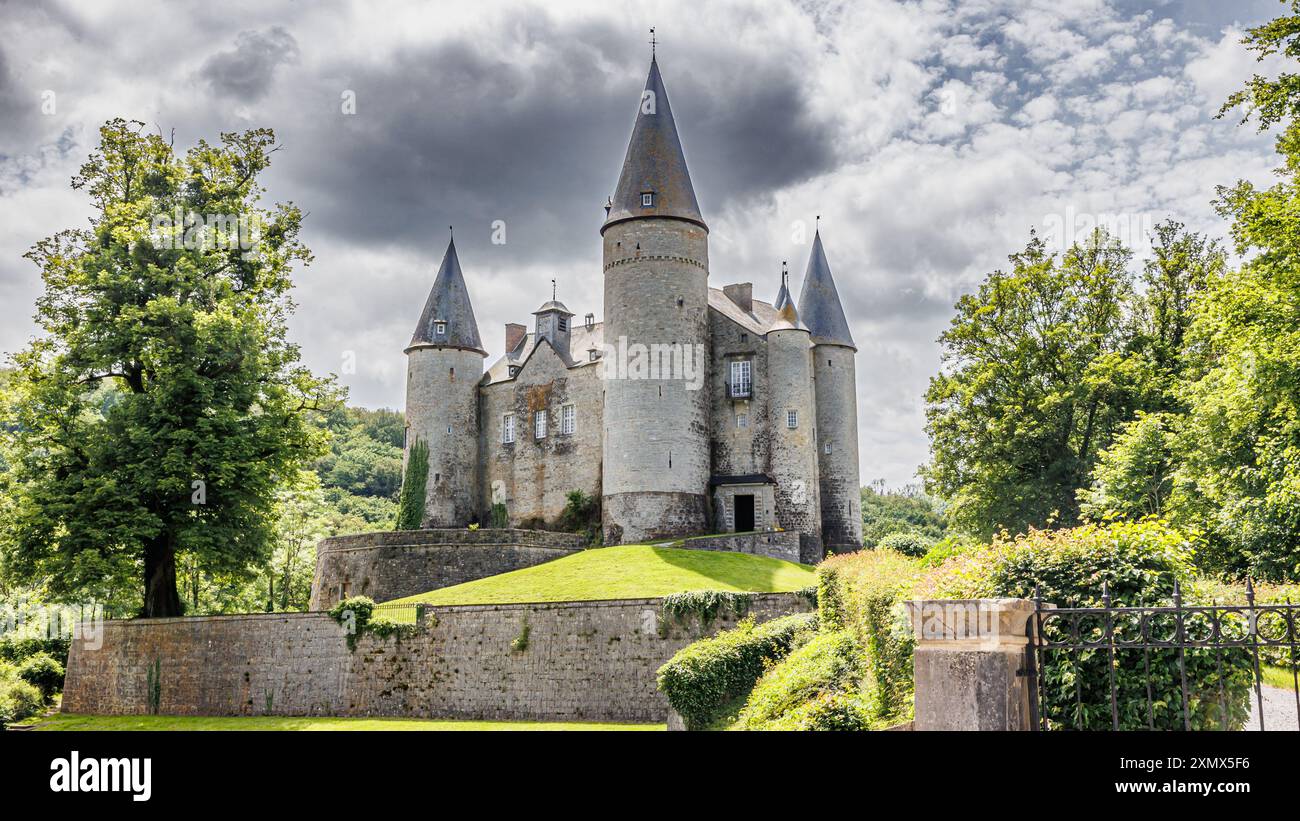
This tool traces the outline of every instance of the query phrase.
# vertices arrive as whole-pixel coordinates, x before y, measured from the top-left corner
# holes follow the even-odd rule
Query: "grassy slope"
[[[664,730],[663,724],[570,723],[357,718],[257,716],[251,717],[190,717],[157,715],[101,716],[57,713],[39,722],[36,731],[96,731],[175,730],[180,731],[231,730],[310,731],[314,730],[409,731],[532,731],[540,730],[625,731]]]
[[[788,592],[815,584],[815,576],[809,566],[763,557],[733,553],[635,545],[592,549],[539,565],[401,599],[394,603],[473,604],[591,600],[658,597],[675,592],[706,589],[759,592]]]

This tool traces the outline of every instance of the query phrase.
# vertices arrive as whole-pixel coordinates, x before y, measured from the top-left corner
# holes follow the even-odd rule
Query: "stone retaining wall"
[[[329,538],[319,542],[310,605],[311,610],[326,610],[339,601],[342,590],[348,595],[366,595],[378,602],[387,601],[539,564],[578,551],[584,546],[581,535],[517,529],[424,529],[418,530],[367,533]]]
[[[366,633],[349,651],[343,629],[324,613],[243,615],[105,622],[96,643],[73,641],[61,708],[72,713],[111,714],[388,716],[504,720],[666,721],[668,706],[655,684],[657,669],[684,645],[735,623],[735,614],[724,614],[706,628],[692,618],[683,623],[663,622],[658,598],[614,601],[429,607],[414,636],[379,638]],[[750,612],[757,620],[808,610],[808,604],[794,593],[757,595]]]
[[[770,532],[732,533],[698,537],[685,540],[681,547],[692,549],[739,552],[814,565],[823,558],[821,542],[814,536],[793,531],[772,531]]]

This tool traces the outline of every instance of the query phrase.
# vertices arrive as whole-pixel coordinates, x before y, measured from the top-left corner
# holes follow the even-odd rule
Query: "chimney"
[[[724,294],[734,303],[747,313],[752,313],[752,283],[740,283],[723,286]]]
[[[526,326],[521,324],[513,323],[507,323],[505,326],[505,348],[507,354],[515,350],[526,335]]]

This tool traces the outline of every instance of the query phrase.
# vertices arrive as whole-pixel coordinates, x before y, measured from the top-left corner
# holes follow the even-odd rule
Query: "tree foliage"
[[[5,412],[13,499],[3,527],[8,569],[26,578],[46,578],[53,594],[81,591],[107,579],[141,579],[144,616],[177,615],[181,610],[176,581],[176,558],[196,555],[211,570],[241,576],[265,563],[274,541],[276,490],[286,476],[320,453],[324,437],[306,420],[309,410],[330,407],[339,396],[330,379],[318,379],[299,363],[299,349],[285,338],[293,267],[312,259],[298,237],[302,215],[293,204],[262,208],[257,176],[269,166],[275,138],[267,128],[222,135],[216,146],[203,141],[181,156],[160,136],[143,133],[143,124],[116,119],[101,127],[99,144],[72,182],[95,206],[90,228],[66,230],[38,242],[27,255],[40,269],[45,289],[36,306],[42,336],[17,355]]]

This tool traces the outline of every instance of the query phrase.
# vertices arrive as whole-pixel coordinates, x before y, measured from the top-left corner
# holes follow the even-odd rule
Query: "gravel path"
[[[1262,686],[1264,729],[1268,731],[1297,731],[1300,727],[1297,722],[1296,697],[1292,690],[1266,686]],[[1259,706],[1253,690],[1251,696],[1251,715],[1243,729],[1248,730],[1259,730]]]

